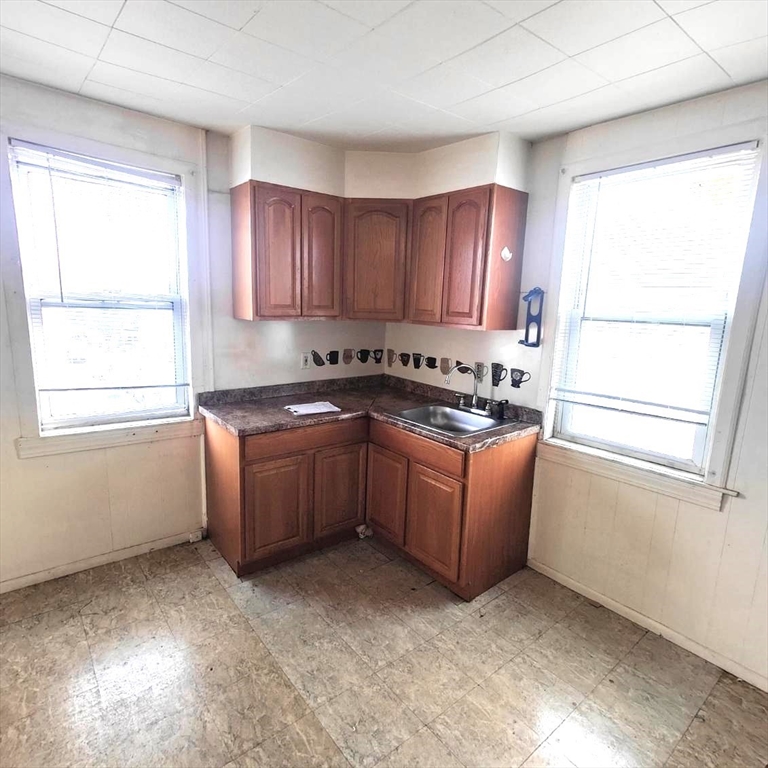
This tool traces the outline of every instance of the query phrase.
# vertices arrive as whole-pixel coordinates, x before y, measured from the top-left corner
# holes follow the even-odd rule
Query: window
[[[182,254],[182,190],[180,177],[110,163],[12,140],[10,144],[14,200],[29,321],[38,410],[41,431],[189,415],[186,308]]]
[[[553,436],[699,474],[704,474],[727,331],[739,282],[754,202],[759,150],[751,143],[575,178],[570,193],[551,393],[554,410]]]

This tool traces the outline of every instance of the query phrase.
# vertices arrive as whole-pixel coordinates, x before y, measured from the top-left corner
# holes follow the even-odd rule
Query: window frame
[[[194,413],[195,392],[213,389],[213,352],[212,301],[210,279],[207,162],[205,133],[184,127],[173,128],[155,148],[142,134],[127,135],[100,124],[82,134],[68,133],[29,121],[10,120],[0,116],[0,145],[7,147],[10,137],[92,158],[103,158],[106,162],[151,169],[180,177],[184,191],[182,235],[187,258],[181,260],[180,286],[187,314],[187,350],[190,373],[190,415],[168,419],[128,422],[59,430],[41,433],[33,368],[29,323],[20,256],[12,193],[10,160],[7,151],[0,151],[0,199],[3,209],[9,213],[0,220],[0,312],[5,311],[7,318],[4,358],[15,389],[18,413],[17,455],[23,459],[166,439],[181,435],[199,436],[201,418]]]
[[[578,156],[579,147],[567,143],[556,192],[551,197],[554,206],[549,297],[544,320],[545,338],[551,341],[543,351],[539,393],[539,401],[544,404],[543,441],[561,450],[594,451],[596,456],[612,462],[626,462],[645,467],[650,477],[659,477],[660,473],[679,478],[682,472],[693,483],[727,492],[732,447],[734,443],[763,287],[768,269],[764,256],[768,231],[767,221],[759,213],[768,206],[768,163],[766,149],[768,136],[765,119],[755,118],[739,124],[710,129],[694,136],[678,136],[597,156]],[[704,449],[703,474],[650,460],[647,454],[640,458],[616,451],[612,446],[587,444],[556,435],[558,403],[550,396],[554,367],[554,341],[557,327],[568,208],[572,183],[575,178],[643,164],[652,164],[668,158],[705,153],[713,148],[742,144],[758,142],[758,180],[740,281],[737,290],[733,309],[723,341],[721,358],[710,417],[710,437]],[[571,163],[569,153],[576,156]]]

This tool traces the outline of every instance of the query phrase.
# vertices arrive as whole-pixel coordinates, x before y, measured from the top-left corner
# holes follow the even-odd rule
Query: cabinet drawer
[[[463,452],[437,442],[378,421],[372,420],[370,426],[370,441],[376,444],[389,449],[423,465],[458,478],[463,478],[464,472],[465,456]]]
[[[244,462],[249,462],[281,455],[308,451],[317,448],[342,444],[368,441],[368,419],[364,417],[351,420],[285,430],[246,437],[244,448]]]

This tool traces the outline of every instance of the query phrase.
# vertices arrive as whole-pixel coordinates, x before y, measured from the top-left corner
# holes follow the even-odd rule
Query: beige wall
[[[740,493],[737,498],[726,497],[721,511],[695,505],[692,498],[680,498],[613,478],[610,463],[597,461],[597,468],[587,470],[540,457],[537,462],[529,563],[562,582],[764,688],[768,687],[768,486],[768,341],[765,272],[766,253],[765,190],[763,181],[750,238],[748,273],[743,289],[749,305],[762,307],[757,319],[736,315],[726,364],[736,366],[740,344],[747,349],[748,364],[727,485]],[[551,180],[536,179],[542,185],[527,225],[526,269],[536,282],[547,282],[550,288],[546,327],[550,340],[555,316],[561,230],[564,217],[562,189],[557,193],[559,169],[587,162],[596,170],[766,136],[768,104],[765,82],[590,128],[535,146],[540,172]],[[544,406],[551,353],[550,342],[542,359],[539,402]]]

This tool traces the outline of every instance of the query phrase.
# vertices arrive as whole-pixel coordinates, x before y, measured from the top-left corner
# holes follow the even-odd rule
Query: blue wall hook
[[[543,302],[544,290],[539,287],[535,287],[524,295],[522,300],[527,303],[525,331],[525,338],[518,343],[528,347],[539,347],[541,342],[541,331],[543,308]],[[535,313],[533,307],[535,300],[538,296],[539,299]]]

